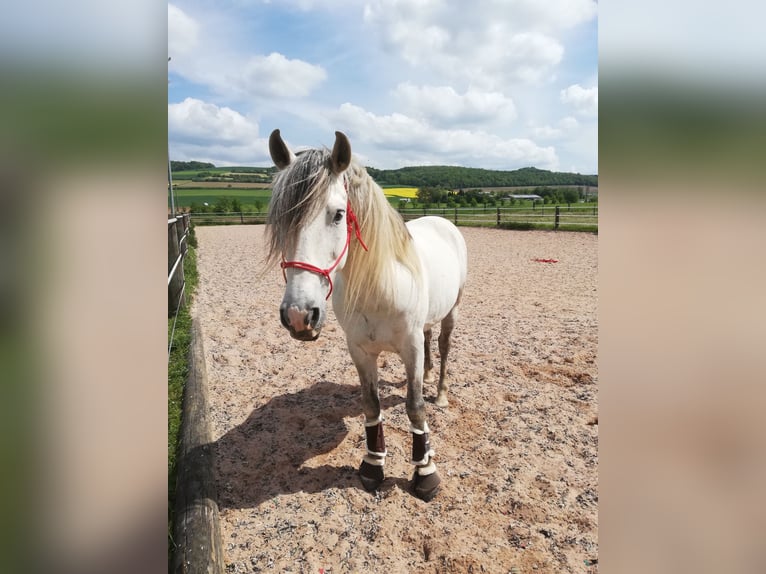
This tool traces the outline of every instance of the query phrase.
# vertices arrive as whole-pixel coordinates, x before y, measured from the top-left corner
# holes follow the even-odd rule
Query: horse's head
[[[309,150],[293,154],[282,139],[279,130],[273,130],[269,140],[269,147],[272,160],[280,171],[275,178],[269,213],[272,258],[281,257],[286,286],[279,313],[282,324],[294,338],[305,341],[315,340],[319,335],[327,316],[327,304],[338,269],[344,265],[355,220],[349,206],[344,174],[351,161],[351,149],[347,136],[336,131],[336,140],[332,152],[325,150]]]

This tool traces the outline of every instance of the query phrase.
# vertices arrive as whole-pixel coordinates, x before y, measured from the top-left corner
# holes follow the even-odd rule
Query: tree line
[[[214,164],[208,162],[192,161],[181,161],[171,160],[171,171],[174,172],[180,171],[199,170],[203,170],[208,169],[215,168]]]
[[[522,186],[529,187],[563,185],[574,186],[598,186],[598,176],[564,172],[554,172],[531,167],[527,167],[509,171],[493,170],[452,166],[420,166],[400,168],[395,170],[380,170],[370,167],[366,169],[379,185],[404,185],[452,189],[459,189],[493,187],[513,187]]]
[[[529,203],[529,199],[518,199],[511,197],[512,193],[483,190],[481,189],[453,190],[426,186],[418,189],[416,202],[400,201],[400,208],[407,208],[427,206],[462,207],[475,207],[480,206],[495,207],[510,207],[519,204]],[[570,204],[582,201],[597,202],[597,196],[587,195],[585,186],[557,188],[539,186],[524,191],[531,195],[538,195],[541,199],[535,201],[536,203],[549,204]]]
[[[216,213],[220,214],[227,213],[247,213],[254,212],[261,213],[267,205],[267,202],[257,197],[252,204],[244,204],[236,197],[223,196],[216,198],[212,205],[198,202],[192,202],[189,207],[189,211],[193,213]]]
[[[379,185],[427,187],[446,189],[459,189],[501,187],[576,186],[598,186],[598,176],[564,172],[556,172],[530,167],[507,171],[453,166],[417,166],[388,170],[381,170],[371,167],[366,167],[369,174]],[[221,177],[220,174],[205,172],[216,167],[212,163],[193,161],[174,161],[170,162],[172,171],[183,171],[198,170],[197,179]],[[226,170],[231,174],[251,174],[252,180],[261,182],[267,178],[271,178],[276,171],[275,167],[231,167]],[[226,178],[248,181],[248,175],[230,175]]]

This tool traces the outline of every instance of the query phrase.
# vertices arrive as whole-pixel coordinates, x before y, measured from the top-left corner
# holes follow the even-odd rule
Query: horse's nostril
[[[310,322],[309,323],[309,319],[307,314],[306,323],[307,325],[316,326],[319,320],[320,316],[320,311],[318,307],[313,307],[312,309]]]
[[[279,313],[280,317],[280,320],[282,324],[285,328],[289,328],[289,326],[286,308],[282,307],[280,307]]]

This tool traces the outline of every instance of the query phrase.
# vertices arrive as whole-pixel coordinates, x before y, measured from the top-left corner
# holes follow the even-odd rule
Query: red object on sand
[[[546,259],[534,258],[536,259],[532,259],[532,261],[544,263],[556,263],[559,261],[555,259]]]

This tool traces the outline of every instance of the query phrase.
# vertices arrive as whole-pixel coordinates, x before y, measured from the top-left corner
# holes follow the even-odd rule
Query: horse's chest
[[[366,351],[371,353],[386,351],[395,352],[400,347],[397,343],[401,341],[404,336],[404,325],[397,321],[372,315],[360,314],[349,319],[343,327],[349,341],[361,347]]]

